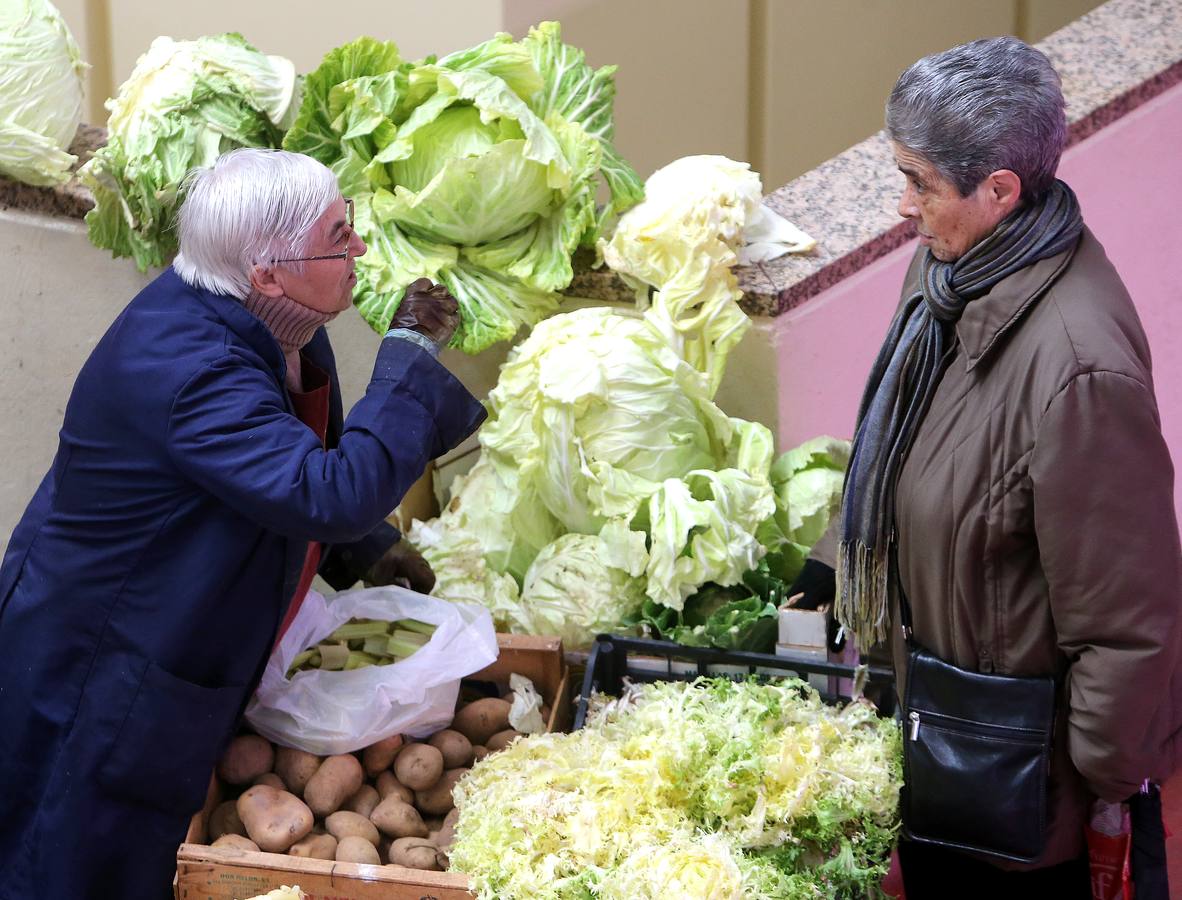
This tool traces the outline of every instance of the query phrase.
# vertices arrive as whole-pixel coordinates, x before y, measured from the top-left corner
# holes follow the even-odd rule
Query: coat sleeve
[[[1182,565],[1173,496],[1173,471],[1151,387],[1132,377],[1111,371],[1077,374],[1052,400],[1039,426],[1031,462],[1035,528],[1059,645],[1067,658],[1068,746],[1073,762],[1097,795],[1109,801],[1120,801],[1135,792],[1144,778],[1160,776],[1163,760],[1172,758],[1180,716],[1173,676],[1180,660]]]
[[[186,382],[173,402],[168,425],[168,451],[181,473],[242,515],[287,538],[337,544],[355,543],[370,535],[424,470],[428,461],[457,445],[482,422],[485,410],[447,370],[426,352],[407,341],[383,340],[367,392],[347,416],[337,447],[326,451],[312,432],[290,413],[272,374],[231,353],[209,362]]]

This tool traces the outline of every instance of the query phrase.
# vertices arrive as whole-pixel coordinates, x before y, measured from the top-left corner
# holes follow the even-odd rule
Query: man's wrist
[[[421,333],[405,327],[392,327],[386,333],[384,338],[395,338],[408,341],[415,344],[437,358],[440,351],[440,345],[431,338]]]

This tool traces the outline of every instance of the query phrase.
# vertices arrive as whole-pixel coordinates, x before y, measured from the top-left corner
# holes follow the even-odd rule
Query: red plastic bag
[[[1093,900],[1133,900],[1134,895],[1130,864],[1130,854],[1132,838],[1128,809],[1122,804],[1110,804],[1097,800],[1093,807],[1091,823],[1084,827],[1089,856]]]

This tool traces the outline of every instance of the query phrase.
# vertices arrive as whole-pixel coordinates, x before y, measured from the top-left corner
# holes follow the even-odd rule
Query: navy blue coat
[[[170,268],[136,297],[102,338],[79,374],[65,414],[57,456],[12,537],[0,571],[0,899],[170,898],[176,848],[205,795],[209,777],[259,677],[301,570],[309,540],[334,545],[325,565],[357,574],[397,537],[382,521],[431,459],[455,446],[481,423],[484,409],[443,366],[415,344],[395,338],[383,340],[368,390],[343,423],[333,355],[322,329],[304,351],[332,376],[333,392],[328,451],[295,416],[284,388],[285,358],[265,326],[233,299],[188,287]]]

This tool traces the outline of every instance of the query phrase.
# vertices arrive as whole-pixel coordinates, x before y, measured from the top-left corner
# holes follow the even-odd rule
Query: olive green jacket
[[[1062,683],[1051,776],[1047,850],[1038,865],[1054,865],[1084,853],[1083,824],[1094,795],[1116,802],[1135,792],[1145,777],[1165,778],[1176,767],[1182,748],[1182,563],[1173,494],[1173,466],[1161,432],[1147,341],[1131,299],[1096,238],[1086,228],[1076,248],[1021,270],[966,306],[937,391],[900,473],[896,506],[900,580],[912,606],[915,639],[938,656],[964,669],[1014,675],[1056,675]],[[892,627],[892,652],[901,696],[907,649],[897,624]],[[832,566],[836,539],[831,532],[812,554]],[[918,255],[905,279],[904,297],[918,290]]]

